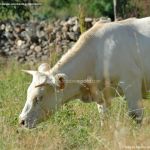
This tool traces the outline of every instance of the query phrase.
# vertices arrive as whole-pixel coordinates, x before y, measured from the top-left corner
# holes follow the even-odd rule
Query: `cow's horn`
[[[37,71],[27,70],[21,70],[24,72],[28,74],[33,75],[36,73],[37,73]]]

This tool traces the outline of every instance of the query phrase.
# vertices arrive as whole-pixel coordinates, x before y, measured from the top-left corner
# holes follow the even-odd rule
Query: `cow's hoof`
[[[134,112],[130,112],[129,115],[131,118],[135,120],[137,124],[141,124],[143,119],[143,115],[139,115],[138,113]]]

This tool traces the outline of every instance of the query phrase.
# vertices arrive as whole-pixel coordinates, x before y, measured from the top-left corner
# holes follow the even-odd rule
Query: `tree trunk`
[[[113,0],[114,10],[114,19],[116,22],[117,18],[117,11],[116,10],[117,0]]]

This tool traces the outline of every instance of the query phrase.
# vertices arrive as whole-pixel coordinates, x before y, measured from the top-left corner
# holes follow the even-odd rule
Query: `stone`
[[[43,61],[44,61],[48,60],[48,56],[44,55],[41,57],[42,62]]]
[[[13,53],[14,52],[10,51],[8,53],[9,56],[13,55]]]
[[[30,43],[24,43],[20,46],[20,50],[25,51],[27,51],[28,50],[30,45],[28,44]]]
[[[30,41],[31,39],[27,31],[24,31],[20,33],[20,37],[25,40]]]
[[[76,43],[74,42],[70,42],[68,46],[70,47],[68,48],[74,47],[72,46]]]
[[[62,27],[62,31],[65,32],[69,31],[69,27],[68,24],[66,24]]]
[[[20,47],[24,42],[25,41],[19,40],[17,42],[17,46]]]
[[[2,24],[0,28],[1,30],[5,30],[5,24]]]
[[[44,55],[49,54],[49,50],[44,50],[43,53]]]
[[[28,50],[27,53],[28,56],[32,54],[32,50]]]
[[[21,31],[21,27],[18,23],[14,29],[16,33],[20,33]]]
[[[80,35],[80,30],[79,21],[77,17],[72,17],[70,18],[68,17],[64,20],[58,20],[54,21],[51,23],[44,21],[40,22],[38,21],[21,22],[11,21],[5,21],[1,22],[0,27],[0,54],[4,54],[4,55],[9,57],[11,55],[17,58],[17,60],[21,63],[25,63],[36,62],[39,60],[46,60],[48,59],[51,52],[53,51],[58,53],[58,55],[61,55],[70,49],[78,39]],[[95,22],[100,20],[100,18],[85,18],[85,24],[87,29],[91,27]],[[109,20],[109,18],[106,18],[102,20]]]
[[[77,17],[71,17],[73,18],[68,18],[70,19],[66,22],[70,25],[74,25],[76,23]]]
[[[11,25],[10,24],[6,24],[5,29],[6,32],[12,32],[13,30]]]
[[[25,62],[25,58],[20,58],[17,60],[21,63],[24,63]]]
[[[35,43],[31,45],[30,48],[32,51],[34,49],[36,45],[35,44]]]
[[[32,35],[30,38],[32,43],[40,44],[39,43],[39,39],[36,35]]]
[[[99,20],[100,22],[105,23],[111,22],[111,19],[107,17],[101,17]]]
[[[75,33],[73,32],[69,32],[67,33],[70,39],[71,40],[75,41],[76,40]]]
[[[10,48],[5,48],[5,50],[4,50],[6,53],[10,51]]]
[[[80,26],[77,24],[72,27],[73,32],[80,32]]]
[[[36,34],[38,38],[40,38],[44,37],[46,33],[43,31],[37,31]]]
[[[85,22],[91,22],[92,24],[93,19],[91,18],[85,18]]]
[[[38,52],[40,53],[37,53],[36,57],[38,58],[42,57],[42,52]]]
[[[35,46],[34,50],[37,52],[40,52],[42,50],[40,46]]]

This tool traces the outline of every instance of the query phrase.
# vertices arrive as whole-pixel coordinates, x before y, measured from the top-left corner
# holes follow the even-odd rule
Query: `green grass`
[[[145,113],[143,125],[139,127],[130,119],[127,115],[126,103],[124,102],[122,97],[117,98],[113,100],[113,103],[111,108],[106,116],[103,127],[100,126],[99,116],[97,108],[95,104],[96,103],[86,104],[83,103],[78,100],[71,101],[65,105],[46,121],[38,125],[37,128],[30,130],[20,128],[18,124],[18,117],[24,105],[26,98],[26,92],[27,88],[31,81],[31,77],[21,72],[21,69],[30,68],[36,68],[35,66],[19,65],[15,63],[8,63],[10,64],[0,65],[0,132],[0,150],[42,150],[101,150],[116,150],[130,146],[136,147],[141,145],[150,148],[150,127],[149,123],[150,107],[150,100],[144,100]]]

